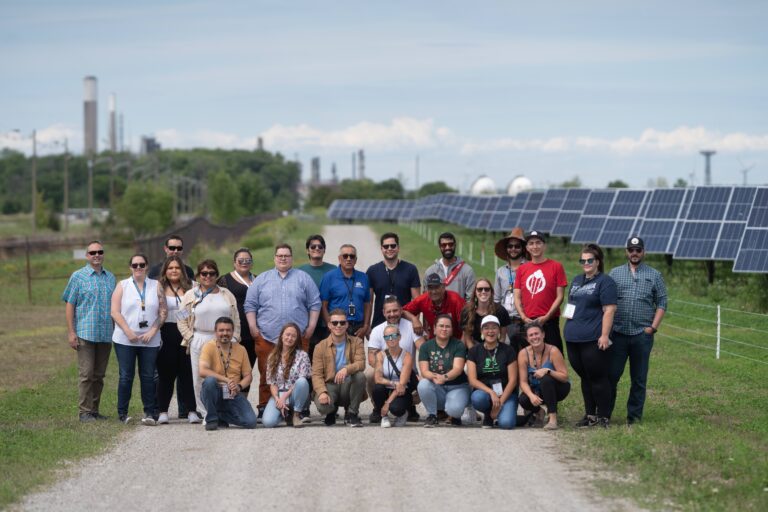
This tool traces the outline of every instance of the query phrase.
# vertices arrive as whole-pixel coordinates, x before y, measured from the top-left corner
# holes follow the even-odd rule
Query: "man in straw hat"
[[[523,339],[522,330],[523,323],[514,303],[514,283],[518,267],[527,260],[526,256],[524,232],[521,227],[514,227],[508,236],[497,241],[494,249],[496,256],[506,263],[497,269],[494,287],[494,302],[501,304],[509,314],[512,323],[508,331],[508,336],[512,347],[519,351]]]

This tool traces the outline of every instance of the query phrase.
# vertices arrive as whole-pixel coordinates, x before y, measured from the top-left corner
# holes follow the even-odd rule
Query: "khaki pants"
[[[340,385],[332,382],[326,382],[326,388],[331,400],[329,404],[319,404],[318,395],[315,395],[315,404],[320,414],[327,415],[335,412],[337,406],[346,407],[348,413],[358,415],[360,403],[362,402],[365,392],[365,377],[361,371],[352,375]]]
[[[79,338],[77,352],[79,379],[78,389],[79,393],[79,413],[99,413],[100,399],[104,385],[104,379],[113,343],[95,343]]]

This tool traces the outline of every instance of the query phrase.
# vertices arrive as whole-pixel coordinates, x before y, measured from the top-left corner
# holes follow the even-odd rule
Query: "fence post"
[[[481,247],[481,266],[485,267],[485,245],[483,242],[483,244]]]
[[[719,304],[717,306],[717,326],[716,328],[717,334],[716,341],[717,339],[716,348],[716,359],[720,359],[721,334],[721,308]]]
[[[472,241],[470,241],[469,246],[469,256],[467,259],[467,261],[474,261],[473,256],[473,252],[474,246]]]
[[[32,295],[31,276],[30,249],[29,238],[25,236],[25,244],[26,266],[26,274],[28,297],[28,302],[31,306],[32,302]]]

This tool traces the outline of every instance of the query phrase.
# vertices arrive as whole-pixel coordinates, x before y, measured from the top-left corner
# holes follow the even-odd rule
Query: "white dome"
[[[514,178],[509,184],[507,188],[507,194],[513,196],[514,196],[521,192],[528,191],[533,189],[533,184],[531,180],[525,176],[519,175]]]
[[[496,183],[489,177],[485,176],[481,176],[471,185],[470,190],[470,195],[492,195],[497,193]]]

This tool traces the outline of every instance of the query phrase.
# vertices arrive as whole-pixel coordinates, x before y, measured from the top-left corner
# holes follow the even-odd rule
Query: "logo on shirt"
[[[531,275],[527,278],[525,284],[526,288],[531,295],[535,295],[539,293],[545,289],[547,283],[544,275],[541,269],[538,269]]]
[[[362,282],[358,281],[356,281],[354,286],[356,287],[354,288],[364,288]]]

